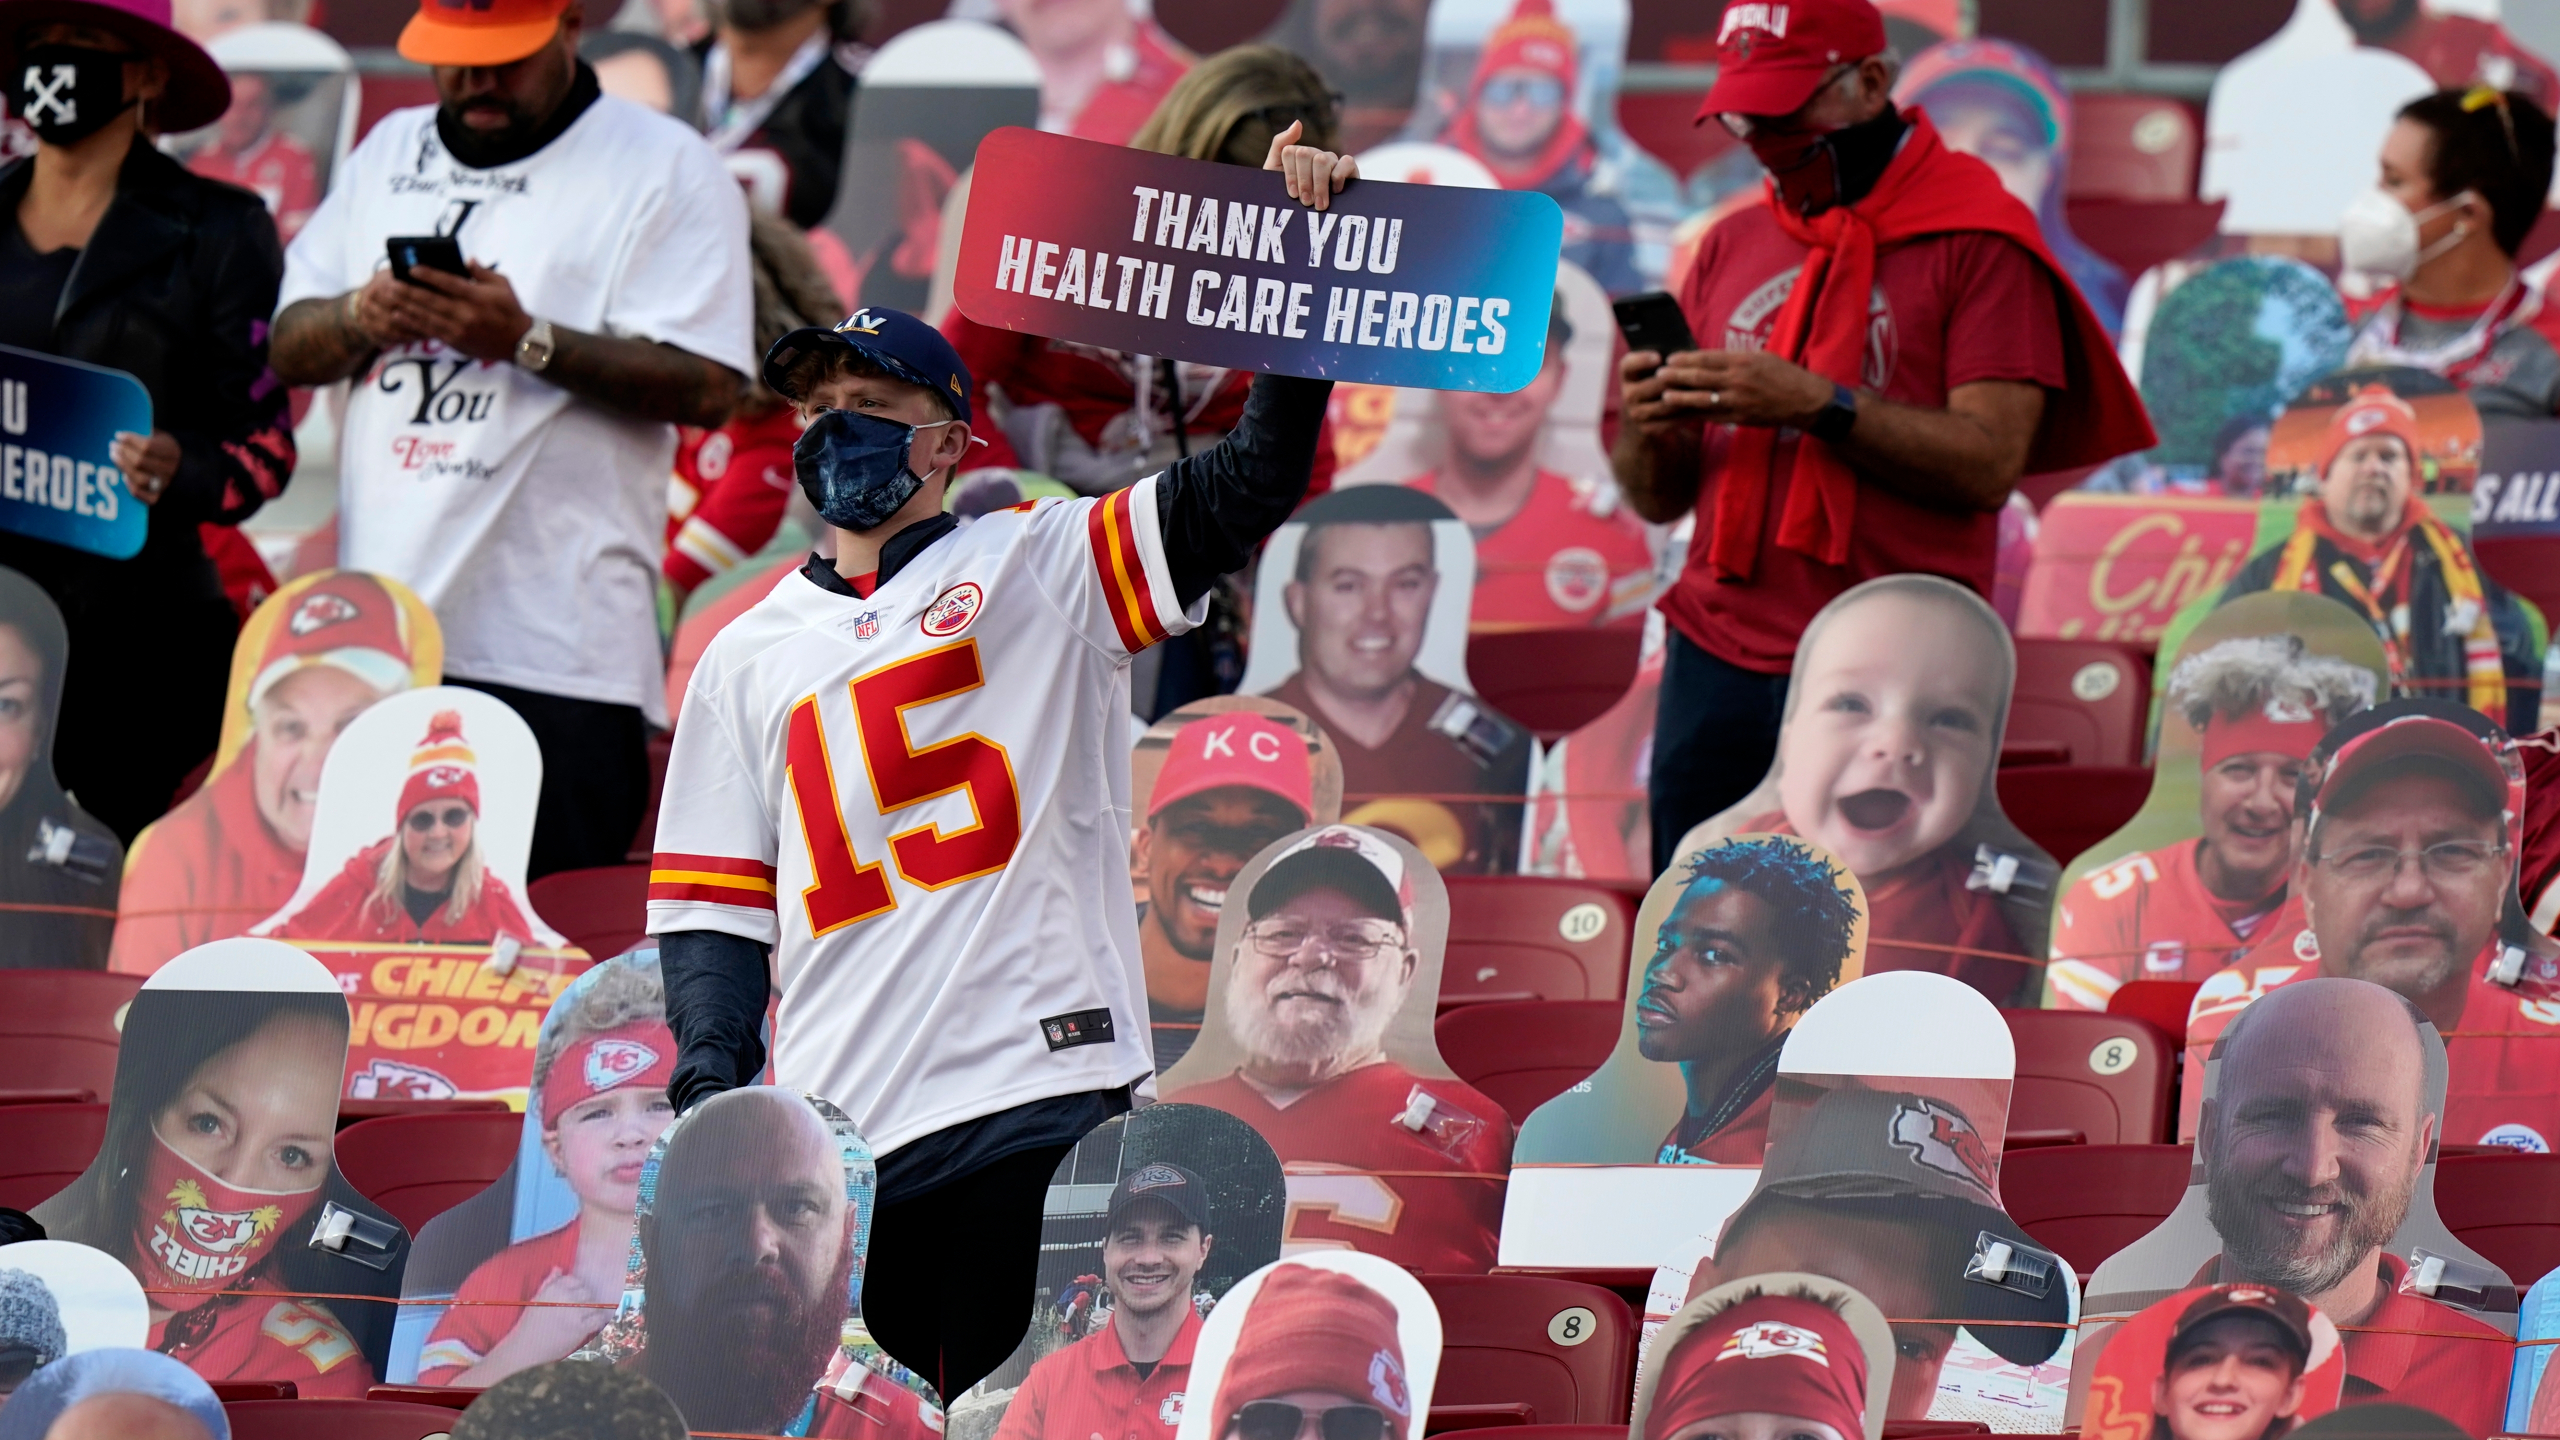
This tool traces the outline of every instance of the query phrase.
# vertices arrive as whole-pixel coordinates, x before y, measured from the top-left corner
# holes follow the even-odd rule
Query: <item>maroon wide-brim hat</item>
[[[171,0],[0,0],[0,64],[14,79],[21,36],[32,27],[58,23],[83,26],[109,32],[167,63],[169,78],[165,93],[150,106],[153,125],[164,134],[194,130],[219,119],[229,106],[232,90],[224,71],[202,47],[173,28]]]

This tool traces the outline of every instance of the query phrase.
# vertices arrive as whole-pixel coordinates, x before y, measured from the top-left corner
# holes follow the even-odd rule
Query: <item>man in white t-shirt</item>
[[[584,13],[578,0],[424,0],[400,37],[400,54],[432,68],[441,103],[391,113],[367,135],[290,249],[273,342],[277,372],[294,384],[355,381],[340,437],[340,563],[403,580],[437,610],[449,680],[496,693],[531,724],[546,760],[530,872],[620,862],[646,808],[646,726],[666,723],[654,601],[676,424],[722,424],[754,363],[746,202],[713,150],[681,122],[599,93],[594,73],[575,56]],[[450,237],[469,274],[441,272],[430,246],[389,245],[401,237]],[[388,247],[418,252],[403,281],[385,255]]]

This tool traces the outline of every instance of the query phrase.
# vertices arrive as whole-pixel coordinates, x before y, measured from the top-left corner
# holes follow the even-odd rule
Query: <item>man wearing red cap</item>
[[[1215,1440],[1299,1440],[1310,1431],[1326,1440],[1404,1440],[1413,1426],[1413,1396],[1393,1302],[1355,1276],[1339,1270],[1283,1262],[1269,1270],[1251,1300],[1217,1390],[1208,1434]]]
[[[1662,1357],[1643,1418],[1640,1440],[1698,1440],[1742,1434],[1788,1436],[1792,1440],[1864,1440],[1869,1359],[1847,1316],[1833,1304],[1807,1295],[1746,1292],[1750,1296],[1696,1322]],[[1738,1431],[1732,1422],[1747,1417],[1779,1417],[1776,1422]]]
[[[2329,728],[2372,702],[2376,685],[2373,673],[2344,660],[2311,654],[2297,635],[2266,635],[2225,640],[2181,659],[2169,677],[2168,704],[2199,733],[2199,838],[2136,854],[2088,872],[2064,894],[2058,907],[2048,972],[2055,1007],[2102,1010],[2120,985],[2133,979],[2202,980],[2239,956],[2258,929],[2283,904],[2296,857],[2293,824],[2296,789],[2314,747]]]
[[[2223,598],[2266,590],[2318,592],[2367,618],[2386,647],[2396,687],[2464,702],[2519,731],[2537,728],[2541,661],[2528,622],[2514,598],[2480,568],[2464,536],[2436,516],[2418,492],[2422,445],[2414,407],[2384,387],[2360,388],[2333,412],[2322,442],[2317,499],[2301,506],[2294,532],[2285,542],[2254,557],[2228,585]]]
[[[1627,207],[1613,191],[1617,182],[1602,167],[1596,141],[1575,109],[1579,38],[1556,16],[1552,0],[1518,0],[1510,15],[1490,36],[1481,51],[1462,106],[1439,139],[1481,160],[1506,189],[1539,191],[1553,197],[1567,214],[1562,259],[1583,269],[1614,296],[1648,288],[1635,263],[1634,229]]]
[[[1191,1048],[1203,1016],[1219,919],[1231,880],[1260,849],[1309,824],[1314,810],[1308,743],[1286,723],[1247,710],[1197,718],[1175,731],[1149,801],[1146,823],[1132,835],[1131,863],[1149,898],[1140,907],[1139,930],[1158,1074],[1167,1070]]]
[[[1718,78],[1701,109],[1745,141],[1769,173],[1767,200],[1709,231],[1680,299],[1698,350],[1630,353],[1621,363],[1622,422],[1612,465],[1637,514],[1660,524],[1699,511],[1687,568],[1660,605],[1672,625],[1650,780],[1656,869],[1693,825],[1739,801],[1769,768],[1796,638],[1828,600],[1865,579],[1906,570],[1948,575],[1990,595],[1999,512],[2020,475],[2090,464],[2151,446],[2155,435],[2101,325],[2048,250],[2036,219],[1982,162],[1945,147],[1925,113],[1896,109],[1883,20],[1870,0],[1728,4],[1720,21]]]
[[[408,616],[385,584],[370,575],[340,571],[288,586],[247,629],[264,644],[239,656],[234,668],[248,667],[245,697],[250,737],[196,793],[138,836],[128,856],[124,897],[108,968],[121,973],[146,975],[195,945],[239,935],[286,904],[301,881],[325,760],[339,733],[374,702],[433,676],[434,636],[412,634]],[[429,673],[419,677],[414,661],[424,654]]]

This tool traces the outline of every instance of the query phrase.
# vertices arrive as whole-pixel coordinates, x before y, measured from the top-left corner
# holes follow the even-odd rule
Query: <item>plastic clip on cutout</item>
[[[2527,954],[2522,948],[2511,945],[2500,945],[2497,956],[2487,971],[2487,978],[2492,983],[2509,987],[2519,984]]]
[[[1987,844],[1977,845],[1972,868],[1966,879],[1966,889],[2006,896],[2014,893],[2050,891],[2058,869],[2033,857],[2001,851]]]
[[[521,953],[522,943],[516,936],[501,934],[493,945],[490,957],[484,962],[483,969],[488,973],[503,977],[511,973]]]
[[[49,817],[39,817],[38,836],[26,855],[27,863],[64,868],[89,879],[103,879],[117,863],[117,855],[105,841],[83,836],[70,826],[59,824]]]
[[[2401,1283],[2400,1290],[2444,1303],[2476,1310],[2498,1308],[2514,1290],[2502,1274],[2457,1257],[2440,1255],[2421,1247],[2411,1247],[2407,1272]]]
[[[1987,1232],[1978,1232],[1975,1249],[1965,1268],[1965,1279],[1998,1286],[2039,1300],[2051,1292],[2059,1268],[2056,1257],[2047,1252],[2017,1245]]]
[[[396,1223],[355,1212],[333,1201],[325,1204],[308,1241],[310,1248],[325,1250],[378,1271],[387,1269],[400,1247],[403,1232]]]

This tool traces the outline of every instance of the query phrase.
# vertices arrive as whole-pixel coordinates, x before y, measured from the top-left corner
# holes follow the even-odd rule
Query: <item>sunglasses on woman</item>
[[[43,1360],[42,1352],[25,1344],[9,1343],[0,1345],[0,1397],[11,1393],[26,1381]]]
[[[422,834],[428,833],[440,824],[446,829],[459,830],[471,820],[471,811],[465,807],[457,805],[438,811],[423,808],[409,814],[406,824],[411,831]]]
[[[1386,1415],[1376,1407],[1356,1404],[1335,1406],[1312,1412],[1284,1402],[1267,1400],[1248,1403],[1236,1411],[1229,1432],[1243,1440],[1297,1440],[1310,1418],[1315,1419],[1321,1440],[1383,1440],[1387,1430]]]

